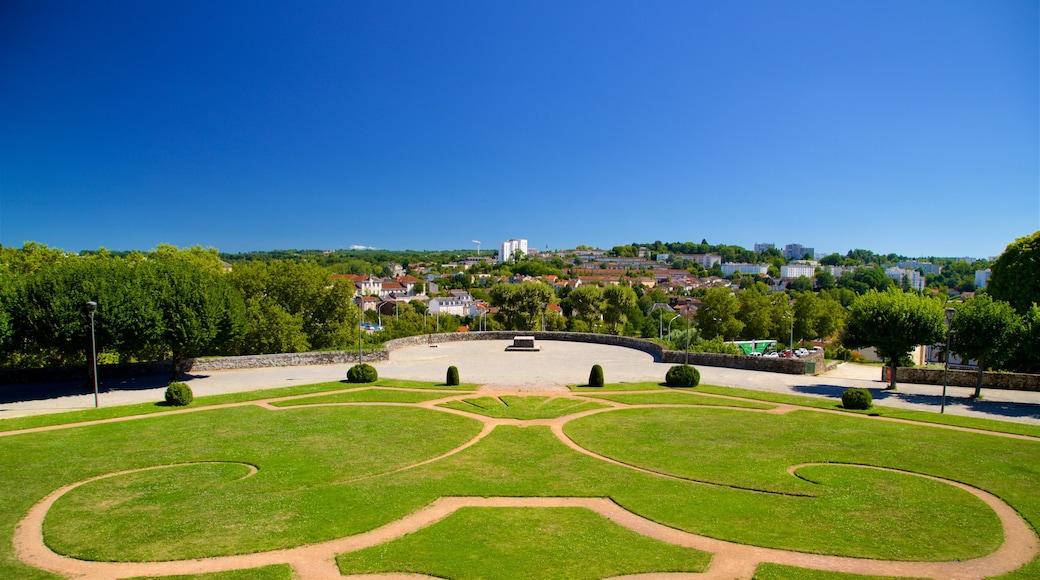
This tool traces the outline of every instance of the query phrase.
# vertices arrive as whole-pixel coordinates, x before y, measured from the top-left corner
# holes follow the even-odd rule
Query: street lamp
[[[946,347],[944,355],[944,363],[943,386],[940,413],[944,415],[945,402],[946,398],[949,361],[951,350],[952,339],[954,332],[951,328],[957,311],[953,308],[946,308],[944,312],[946,320],[947,334]]]
[[[689,364],[689,356],[690,330],[690,324],[689,320],[685,318],[689,313],[685,311],[684,316],[686,323],[686,329],[685,362],[684,364],[688,366]]]
[[[99,407],[98,394],[97,354],[96,348],[95,329],[95,312],[97,308],[97,303],[93,301],[89,301],[85,303],[89,314],[91,333],[91,348],[92,370],[93,384],[94,390],[95,408]]]

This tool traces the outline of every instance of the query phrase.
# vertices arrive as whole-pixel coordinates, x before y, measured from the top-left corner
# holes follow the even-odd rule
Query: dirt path
[[[998,550],[986,556],[962,562],[914,562],[886,561],[819,555],[757,547],[714,539],[667,527],[626,510],[607,498],[517,498],[445,497],[401,519],[362,534],[297,548],[242,555],[164,562],[117,563],[83,561],[54,553],[44,543],[42,522],[55,501],[81,485],[127,473],[171,467],[157,466],[143,469],[112,473],[77,482],[54,491],[32,508],[17,526],[13,540],[16,556],[26,564],[71,578],[96,580],[200,573],[252,568],[275,564],[290,564],[299,580],[322,580],[341,578],[334,555],[378,545],[424,528],[451,515],[461,507],[579,507],[593,511],[630,530],[661,541],[706,551],[715,555],[705,574],[644,574],[625,578],[660,579],[750,580],[758,564],[766,562],[815,569],[861,574],[956,580],[978,580],[1017,569],[1032,560],[1040,548],[1036,534],[1014,509],[985,491],[945,479],[910,473],[957,487],[971,493],[992,508],[1003,525],[1005,541]],[[571,420],[620,408],[645,407],[690,407],[686,405],[628,405],[607,400],[583,398],[579,393],[544,392],[545,396],[597,401],[608,406],[552,419],[523,420],[494,418],[435,406],[446,401],[473,397],[475,393],[443,391],[444,398],[408,405],[463,415],[483,421],[484,427],[475,438],[440,456],[395,470],[402,471],[444,459],[477,443],[499,425],[546,425],[567,447],[594,458],[634,470],[648,471],[604,457],[579,446],[563,434],[563,426]],[[296,407],[274,407],[270,403],[314,396],[303,395],[221,406],[257,405],[275,411]],[[519,393],[496,385],[478,396],[496,396]],[[420,578],[424,575],[358,575],[352,578]],[[776,409],[742,411],[774,413],[804,408],[778,404]],[[333,405],[403,405],[399,403],[329,403]],[[2,435],[74,427],[67,425],[7,433]],[[257,467],[243,463],[250,476],[257,472]],[[133,418],[117,418],[90,423],[125,421]],[[1022,437],[984,431],[992,436]],[[657,476],[676,477],[650,471]],[[740,400],[719,395],[720,399]]]

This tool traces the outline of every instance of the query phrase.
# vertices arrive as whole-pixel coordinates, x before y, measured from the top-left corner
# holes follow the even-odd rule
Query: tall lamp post
[[[95,408],[99,408],[98,393],[97,355],[95,332],[95,312],[97,308],[97,303],[93,301],[89,301],[85,303],[89,314],[91,333],[91,353],[92,373],[94,392]]]
[[[686,333],[685,356],[685,365],[688,366],[689,364],[689,356],[690,330],[690,324],[689,319],[685,317],[688,316],[688,312],[684,312],[684,319],[686,323]]]
[[[946,348],[944,355],[944,363],[943,388],[941,402],[940,413],[944,414],[947,389],[947,381],[949,364],[949,360],[951,352],[952,339],[954,332],[951,328],[957,311],[953,308],[945,308],[945,313],[947,332]]]

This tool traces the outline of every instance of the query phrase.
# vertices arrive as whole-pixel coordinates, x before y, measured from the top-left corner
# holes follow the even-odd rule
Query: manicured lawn
[[[444,520],[417,532],[380,546],[338,556],[337,561],[343,574],[409,572],[462,580],[479,578],[572,579],[595,579],[618,575],[665,571],[682,572],[702,572],[712,557],[707,553],[654,540],[621,527],[593,512],[578,508],[462,508]]]
[[[761,564],[756,570],[753,580],[912,580],[914,579],[876,576],[867,576],[837,572],[811,570],[775,564]]]
[[[163,577],[164,580],[293,580],[292,570],[289,565],[274,565],[260,568],[193,575],[180,575]],[[146,580],[145,576],[130,580]]]
[[[840,398],[827,399],[730,387],[723,387],[711,385],[700,385],[695,389],[704,392],[823,409],[885,417],[905,419],[919,422],[972,428],[1002,433],[1017,434],[1040,438],[1040,426],[988,419],[889,407],[875,404],[871,409],[860,411],[843,409]]]
[[[380,379],[369,385],[401,388],[424,389],[450,390],[457,391],[474,391],[478,389],[479,385],[475,383],[460,383],[460,385],[450,386],[443,383],[438,383],[408,380],[398,379]]]
[[[569,421],[563,432],[586,449],[653,472],[649,473],[607,463],[569,448],[545,426],[501,426],[463,451],[417,467],[472,440],[482,429],[481,421],[435,410],[395,406],[307,406],[305,402],[344,402],[430,400],[444,394],[428,392],[363,389],[285,402],[301,406],[274,411],[251,405],[148,417],[130,421],[0,437],[0,578],[54,578],[17,562],[11,543],[12,530],[32,505],[62,485],[120,471],[169,466],[104,478],[77,488],[56,503],[43,526],[49,547],[74,557],[105,560],[166,560],[255,552],[321,542],[368,531],[408,515],[444,496],[606,497],[639,515],[675,528],[740,543],[836,555],[903,560],[964,559],[992,552],[1002,539],[994,513],[972,495],[938,481],[860,466],[886,467],[956,480],[997,494],[1040,529],[1040,443],[803,409],[784,415],[706,407],[617,409]],[[537,570],[563,578],[643,572],[703,569],[703,554],[645,539],[581,508],[465,508],[439,523],[399,540],[339,557],[343,570],[416,571],[446,577],[539,577]],[[494,417],[556,417],[604,405],[547,396],[472,397],[458,404]],[[632,388],[662,393],[607,393],[604,398],[628,404],[691,402],[731,406],[740,403],[696,394],[702,388],[666,391],[654,382]],[[846,579],[797,569],[764,566],[755,578]],[[279,579],[283,566],[263,570],[198,576],[199,580]],[[341,390],[350,386],[338,382],[269,391],[254,399]],[[1036,562],[1010,578],[1035,578]],[[804,463],[828,463],[803,467],[793,477],[787,469]]]
[[[600,395],[589,394],[584,396],[591,398],[607,400],[633,405],[667,404],[740,407],[754,409],[773,409],[776,405],[771,405],[746,401],[699,395],[687,390],[675,390],[664,392]]]
[[[438,406],[475,413],[489,417],[519,419],[524,420],[554,418],[589,410],[608,407],[598,403],[565,398],[553,398],[542,396],[502,396],[500,397],[484,397],[470,398],[459,401],[449,401]]]
[[[439,393],[408,391],[377,388],[363,388],[345,392],[273,402],[272,406],[285,407],[335,403],[382,402],[415,403],[444,398],[452,395],[448,393]]]
[[[653,390],[659,390],[669,388],[660,382],[639,382],[635,383],[608,383],[601,387],[590,387],[582,385],[569,385],[568,388],[572,391],[586,393],[599,393],[605,391],[630,391]]]

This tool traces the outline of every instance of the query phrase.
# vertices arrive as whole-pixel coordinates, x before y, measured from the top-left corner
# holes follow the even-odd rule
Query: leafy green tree
[[[909,354],[917,345],[938,343],[945,335],[944,309],[938,301],[915,294],[891,290],[884,292],[870,291],[858,298],[852,305],[841,340],[843,346],[851,349],[867,347],[874,347],[881,358],[886,360],[891,369],[889,389],[896,389],[895,375],[898,361]]]
[[[1040,305],[1033,305],[1021,318],[1013,356],[1009,366],[1015,370],[1028,373],[1040,373]]]
[[[796,292],[809,292],[813,290],[813,285],[811,280],[805,276],[801,276],[790,282],[787,288],[789,291]]]
[[[817,289],[822,290],[826,290],[834,288],[836,285],[836,280],[832,273],[828,270],[824,269],[825,270],[818,270],[815,276],[815,281]]]
[[[592,285],[583,285],[576,288],[568,294],[567,300],[572,308],[578,312],[578,318],[586,324],[589,329],[593,328],[595,322],[601,318],[606,305],[603,295],[603,290],[600,286]]]
[[[761,339],[769,336],[773,326],[772,314],[773,314],[768,293],[768,287],[763,282],[756,282],[751,286],[738,292],[736,296],[739,306],[736,317],[744,325],[740,337],[746,339]]]
[[[612,325],[612,334],[619,334],[618,330],[619,326],[624,326],[628,319],[628,314],[625,312],[636,306],[637,298],[635,291],[630,287],[622,285],[613,285],[603,289],[603,297],[605,304],[603,316],[605,321]]]
[[[980,397],[984,370],[988,368],[1000,368],[1012,358],[1016,339],[1020,336],[1021,320],[1007,302],[993,300],[990,296],[983,294],[970,299],[957,308],[951,327],[953,333],[952,350],[966,360],[977,360],[978,368],[974,397]]]
[[[229,283],[225,275],[199,268],[190,261],[174,258],[155,260],[156,273],[154,295],[161,314],[161,329],[159,341],[171,353],[176,375],[183,360],[190,357],[231,352],[245,323],[245,307],[242,297]]]
[[[720,336],[727,340],[731,340],[738,337],[745,324],[736,318],[739,308],[739,304],[728,288],[716,287],[707,290],[702,299],[702,306],[697,310],[696,317],[697,324],[704,336]]]
[[[539,282],[524,282],[520,284],[499,284],[491,288],[489,292],[493,305],[498,306],[503,317],[511,328],[519,330],[533,330],[540,327],[541,316],[554,294],[552,288],[546,284]]]
[[[1040,304],[1040,229],[1031,235],[1019,238],[1007,246],[1005,250],[991,266],[992,273],[987,286],[988,293],[996,299],[1006,301],[1020,314],[1027,313],[1033,304]]]
[[[309,350],[309,344],[303,329],[302,317],[290,314],[281,306],[273,301],[263,300],[254,296],[246,300],[246,319],[239,347],[240,352],[260,354],[302,352]]]

